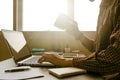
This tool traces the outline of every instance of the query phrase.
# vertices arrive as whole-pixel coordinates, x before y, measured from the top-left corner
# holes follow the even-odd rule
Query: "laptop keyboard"
[[[33,64],[34,62],[34,64],[39,62],[37,61],[41,58],[39,57],[35,56],[37,57],[33,57],[23,62],[27,64],[30,63],[28,64]]]
[[[18,64],[24,66],[22,65],[26,66],[24,65],[29,66],[37,67],[40,66],[47,66],[51,67],[56,66],[49,62],[44,62],[40,63],[42,64],[38,63],[38,61],[40,58],[40,56],[35,56],[27,60],[22,63],[20,63]]]

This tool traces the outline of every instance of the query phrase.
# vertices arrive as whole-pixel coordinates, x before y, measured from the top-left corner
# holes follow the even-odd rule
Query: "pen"
[[[31,68],[20,68],[18,69],[13,69],[5,70],[5,72],[16,72],[29,70]]]

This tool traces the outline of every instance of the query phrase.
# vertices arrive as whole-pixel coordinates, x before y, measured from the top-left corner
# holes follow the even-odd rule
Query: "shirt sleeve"
[[[79,38],[82,44],[91,52],[95,52],[95,41],[91,39],[89,39],[86,35],[82,34]]]
[[[99,52],[100,53],[94,53],[96,54],[91,57],[79,58],[80,57],[74,58],[73,59],[73,65],[76,67],[83,68],[81,69],[86,69],[88,71],[97,72],[103,74],[110,74],[118,72],[120,72],[120,29],[119,29],[114,33],[112,35],[114,38],[114,43],[113,43],[106,48],[106,49]]]

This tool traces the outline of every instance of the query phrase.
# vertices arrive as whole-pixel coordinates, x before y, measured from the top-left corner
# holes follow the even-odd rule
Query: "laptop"
[[[42,56],[38,55],[32,55],[32,54],[29,47],[27,42],[24,36],[23,32],[19,31],[5,30],[2,29],[1,31],[5,40],[7,44],[9,49],[10,49],[11,54],[17,65],[22,66],[34,66],[32,67],[36,66],[34,67],[39,66],[56,66],[51,63],[49,62],[38,63],[38,59]]]

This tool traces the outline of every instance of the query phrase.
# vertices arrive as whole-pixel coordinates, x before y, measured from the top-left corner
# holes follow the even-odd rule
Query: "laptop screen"
[[[6,41],[7,41],[8,45],[9,49],[10,47],[11,53],[16,61],[18,61],[29,56],[31,56],[27,43],[23,34],[23,32],[17,31],[5,30],[1,30]]]

